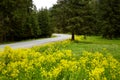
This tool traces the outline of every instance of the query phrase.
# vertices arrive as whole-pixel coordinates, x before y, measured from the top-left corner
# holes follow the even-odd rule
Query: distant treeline
[[[52,33],[52,29],[50,25],[49,12],[47,9],[41,9],[38,11],[37,11],[35,6],[33,4],[32,0],[0,0],[0,42],[12,41],[16,41],[21,40],[35,38],[46,37],[50,37]]]

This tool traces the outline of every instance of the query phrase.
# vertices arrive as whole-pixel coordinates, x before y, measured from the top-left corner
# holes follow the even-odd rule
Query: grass
[[[79,39],[81,38],[77,36],[77,40],[74,41],[70,41],[63,46],[62,44],[61,46],[61,41],[59,44],[59,42],[54,44],[55,47],[60,49],[61,50],[65,49],[72,50],[72,54],[73,52],[76,56],[77,53],[77,55],[81,55],[83,51],[96,52],[98,52],[96,51],[103,53],[107,53],[105,52],[112,54],[114,58],[116,58],[119,62],[120,60],[120,40],[119,39],[117,40],[110,40],[104,39],[99,36],[88,36],[86,40],[84,39]],[[39,51],[42,52],[50,47],[48,46],[43,46],[41,47],[40,47]]]
[[[66,48],[66,49],[70,49],[74,52],[72,53],[76,53],[79,54],[83,52],[81,51],[85,51],[96,52],[96,51],[101,52],[103,53],[107,51],[107,52],[111,54],[117,59],[120,61],[120,40],[110,40],[104,39],[99,36],[88,36],[86,40],[82,39],[83,40],[74,41],[67,45]]]

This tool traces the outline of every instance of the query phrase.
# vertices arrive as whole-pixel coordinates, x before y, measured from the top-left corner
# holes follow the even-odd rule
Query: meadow
[[[99,36],[88,36],[87,39],[84,39],[84,36],[77,36],[75,37],[76,39],[77,40],[73,41],[68,40],[63,42],[61,43],[65,43],[63,44],[60,43],[62,42],[57,42],[50,45],[54,45],[52,46],[56,47],[56,49],[63,50],[71,50],[73,54],[78,55],[80,55],[84,52],[82,51],[94,52],[92,53],[97,52],[99,52],[104,53],[104,56],[107,52],[107,54],[111,54],[113,57],[119,61],[120,61],[120,39],[114,39],[112,40],[104,39]],[[45,45],[44,45],[36,48],[39,49],[36,51],[43,52],[48,49],[49,49],[49,44]]]
[[[120,78],[120,40],[107,40],[97,36],[88,36],[86,40],[83,39],[84,36],[76,36],[76,41],[72,41],[68,40],[60,42],[51,43],[40,46],[36,46],[29,49],[11,49],[9,46],[5,47],[4,51],[0,52],[0,80],[119,80]]]

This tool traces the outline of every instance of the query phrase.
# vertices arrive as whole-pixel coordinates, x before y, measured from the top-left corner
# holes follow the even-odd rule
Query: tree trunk
[[[71,40],[74,41],[75,39],[74,31],[72,31],[72,35]]]

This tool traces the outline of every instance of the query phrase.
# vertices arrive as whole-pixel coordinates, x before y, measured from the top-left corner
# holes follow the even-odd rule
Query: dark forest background
[[[52,7],[50,9],[44,8],[39,9],[41,10],[37,10],[35,5],[34,5],[32,0],[0,0],[0,42],[12,41],[16,41],[28,39],[38,38],[45,37],[49,37],[51,36],[53,32],[62,33],[68,33],[72,34],[72,38],[70,39],[74,40],[75,39],[74,35],[82,35],[86,36],[91,35],[98,35],[103,37],[104,38],[110,39],[119,38],[120,36],[120,0],[58,0],[56,4]]]

